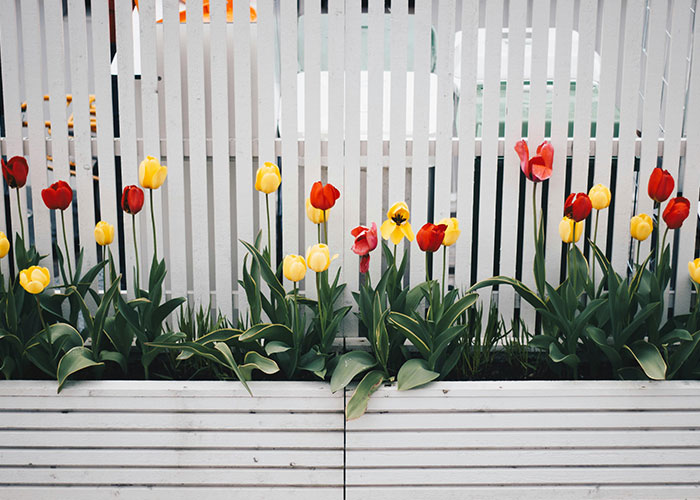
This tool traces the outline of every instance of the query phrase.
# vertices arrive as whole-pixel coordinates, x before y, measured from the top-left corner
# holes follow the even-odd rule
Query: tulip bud
[[[583,229],[583,223],[576,223],[575,240],[574,237],[574,225],[575,221],[565,216],[561,221],[559,225],[559,233],[561,238],[564,243],[573,243],[578,242],[581,236]]]
[[[10,243],[4,232],[0,232],[0,258],[4,258],[9,252],[10,247]]]
[[[121,202],[121,206],[124,212],[134,215],[140,212],[144,203],[144,193],[142,189],[134,185],[124,186]]]
[[[319,180],[312,185],[310,196],[311,205],[316,208],[322,210],[327,210],[333,207],[336,201],[340,196],[340,192],[330,183],[324,185]]]
[[[439,223],[447,226],[447,229],[445,231],[445,236],[442,244],[445,246],[450,246],[454,244],[457,240],[461,233],[459,226],[458,219],[453,217],[454,218],[446,218],[442,219]]]
[[[688,267],[690,278],[696,283],[700,284],[700,257],[688,263]]]
[[[277,190],[281,182],[281,175],[278,166],[270,162],[265,162],[263,166],[259,167],[256,174],[255,190],[269,194]]]
[[[669,201],[663,213],[663,218],[670,230],[671,229],[676,229],[680,228],[685,219],[689,216],[690,208],[690,201],[683,197],[677,197],[670,200]]]
[[[639,241],[643,241],[649,237],[653,230],[654,225],[651,217],[646,214],[640,214],[631,218],[630,225],[630,233],[633,238]]]
[[[586,193],[576,193],[578,194],[571,193],[567,198],[565,202],[564,213],[565,216],[570,218],[577,222],[581,222],[589,216],[592,208],[592,204],[590,199]]]
[[[42,198],[48,209],[66,210],[72,201],[73,197],[72,189],[68,183],[64,181],[59,181],[54,183],[48,188],[42,190],[41,193]]]
[[[299,255],[290,254],[285,257],[283,261],[283,275],[289,280],[293,282],[298,282],[304,278],[307,269],[305,259]]]
[[[588,195],[590,199],[592,204],[592,208],[597,210],[601,210],[606,208],[610,205],[611,197],[611,193],[609,189],[602,184],[597,184],[591,188]]]
[[[20,271],[20,284],[29,294],[39,294],[50,284],[50,276],[49,271],[46,267],[32,266],[30,268]]]
[[[25,186],[28,174],[28,164],[26,159],[21,156],[14,156],[7,161],[7,163],[1,160],[3,176],[9,188],[20,188]]]
[[[114,238],[114,226],[104,221],[97,222],[94,232],[94,236],[96,241],[100,246],[104,246],[108,245],[112,243]]]
[[[312,223],[316,224],[320,224],[326,221],[326,215],[324,211],[313,207],[309,198],[306,198],[306,210],[307,216]]]
[[[656,167],[651,174],[648,185],[648,194],[655,202],[660,203],[668,199],[674,188],[674,180],[671,174],[666,170]]]
[[[444,224],[435,225],[431,223],[427,223],[421,227],[421,228],[416,235],[416,240],[421,250],[425,252],[434,252],[438,250],[442,244],[445,236],[446,225]]]
[[[148,156],[139,164],[139,179],[140,185],[144,188],[157,189],[165,182],[167,175],[167,167],[160,164],[159,160],[152,156]]]
[[[332,257],[330,257],[328,245],[322,244],[317,244],[308,248],[306,256],[306,261],[308,268],[316,272],[322,272],[327,270],[332,260],[337,259],[338,255],[337,253]]]

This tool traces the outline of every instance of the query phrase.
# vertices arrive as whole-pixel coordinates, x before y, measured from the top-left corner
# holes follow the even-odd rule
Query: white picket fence
[[[238,240],[251,240],[265,224],[264,196],[252,189],[258,162],[278,161],[284,180],[272,211],[282,216],[273,231],[273,241],[281,240],[281,255],[301,252],[316,239],[316,229],[305,217],[304,204],[312,182],[323,177],[337,186],[343,194],[331,213],[329,239],[348,286],[345,302],[359,284],[358,259],[350,250],[353,226],[383,221],[388,206],[405,198],[409,203],[414,231],[427,221],[457,215],[463,235],[449,253],[449,277],[458,288],[498,272],[532,282],[532,184],[523,182],[513,145],[524,133],[532,149],[547,137],[555,147],[554,174],[546,186],[547,277],[556,282],[562,265],[557,227],[566,195],[600,182],[614,186],[614,204],[602,215],[597,241],[606,243],[615,267],[622,272],[630,256],[629,219],[634,212],[652,212],[645,188],[651,169],[660,164],[677,178],[677,190],[692,200],[695,214],[700,182],[700,68],[691,61],[700,41],[695,17],[696,0],[579,0],[492,0],[392,1],[389,14],[382,0],[370,0],[366,13],[358,0],[265,0],[233,2],[233,22],[227,22],[225,0],[210,1],[211,23],[202,21],[202,0],[186,0],[186,23],[181,23],[178,0],[140,0],[137,12],[128,1],[115,1],[116,57],[111,57],[108,1],[93,0],[87,13],[84,0],[68,0],[66,13],[58,0],[1,0],[0,45],[5,130],[0,142],[3,155],[25,154],[29,157],[31,191],[23,190],[22,206],[30,206],[28,226],[41,253],[50,254],[55,223],[41,201],[40,190],[55,179],[69,179],[69,160],[76,164],[72,181],[78,205],[75,228],[89,265],[100,258],[91,233],[98,218],[117,223],[121,186],[137,183],[137,165],[145,155],[160,156],[169,169],[168,181],[155,197],[160,253],[169,260],[168,291],[233,314],[246,308],[238,283],[245,253]],[[677,253],[677,276],[668,298],[678,312],[688,311],[692,297],[685,264],[696,255],[696,219],[694,215],[672,237]],[[131,286],[133,265],[131,217],[123,218],[121,268]],[[136,221],[145,269],[153,247],[145,211]],[[14,196],[0,205],[0,229],[19,227]],[[424,258],[415,243],[410,246],[410,283],[424,279]],[[521,306],[510,289],[493,296],[506,320]],[[379,278],[379,251],[372,257],[371,274]],[[119,134],[114,132],[113,100],[117,101]],[[434,276],[442,274],[442,258],[434,258]],[[522,304],[521,317],[531,321],[535,314]],[[93,127],[89,95],[95,95]],[[73,95],[66,109],[65,94]]]

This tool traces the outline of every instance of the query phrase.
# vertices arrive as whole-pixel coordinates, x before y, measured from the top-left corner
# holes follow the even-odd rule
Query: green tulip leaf
[[[358,385],[348,403],[346,409],[346,420],[352,420],[358,418],[364,414],[366,410],[370,396],[379,388],[384,379],[384,375],[382,371],[374,370],[366,374]]]
[[[242,334],[239,339],[242,342],[265,339],[267,341],[280,341],[288,344],[292,344],[293,333],[287,326],[280,324],[259,324],[251,327]]]
[[[265,357],[254,351],[250,351],[245,355],[244,364],[239,367],[241,372],[246,379],[247,380],[251,380],[253,370],[257,369],[268,375],[276,373],[279,371],[279,367],[276,362],[269,358]]]
[[[377,365],[375,358],[369,353],[362,351],[353,351],[342,355],[339,359],[336,367],[331,377],[330,383],[332,394],[343,388],[352,381],[355,376]]]
[[[411,359],[406,361],[399,370],[397,377],[399,391],[408,390],[428,383],[434,380],[440,376],[440,373],[438,373],[429,369],[426,361],[422,359]]]
[[[675,344],[673,343],[684,341],[693,341],[693,336],[687,330],[681,329],[675,329],[665,335],[659,340],[659,344],[662,345]]]
[[[563,363],[572,368],[576,367],[580,362],[580,360],[577,355],[573,354],[569,354],[565,355],[559,348],[555,342],[554,342],[549,345],[549,355],[550,359],[556,363]]]
[[[63,323],[55,323],[55,324],[48,326],[48,336],[50,343],[58,348],[68,351],[75,347],[83,346],[84,341],[77,330],[69,324]]]
[[[625,345],[624,348],[630,352],[639,364],[646,375],[653,380],[664,380],[666,377],[667,366],[656,346],[644,340],[638,340],[629,346]]]
[[[202,345],[206,345],[215,342],[227,342],[231,340],[238,340],[242,332],[241,330],[229,328],[225,328],[223,329],[215,330],[206,334],[195,341]]]
[[[79,371],[90,367],[103,365],[103,362],[97,362],[93,359],[92,352],[87,348],[81,346],[77,346],[68,351],[61,359],[58,364],[57,372],[58,388],[57,392],[60,392],[64,384],[69,376]]]
[[[266,343],[264,348],[266,353],[269,355],[286,352],[292,348],[288,345],[279,341],[271,341]]]

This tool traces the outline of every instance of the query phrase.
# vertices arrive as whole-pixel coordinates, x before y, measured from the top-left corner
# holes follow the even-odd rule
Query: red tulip
[[[592,204],[590,199],[586,193],[576,193],[578,194],[571,193],[567,198],[565,202],[564,215],[569,218],[574,220],[576,222],[580,222],[588,217],[592,209]]]
[[[369,253],[376,248],[378,242],[376,222],[375,224],[373,221],[371,229],[364,226],[358,226],[351,231],[351,235],[355,237],[355,240],[351,248],[353,252],[360,256],[360,272],[365,273],[368,271],[370,258]]]
[[[124,212],[134,215],[140,212],[144,203],[144,193],[142,189],[134,185],[124,186],[121,202],[121,206]]]
[[[14,156],[6,162],[2,161],[2,173],[6,182],[10,188],[20,188],[25,186],[28,173],[28,164],[26,159],[21,156]]]
[[[416,235],[416,239],[421,250],[427,252],[436,252],[441,246],[445,236],[445,232],[447,228],[446,224],[435,225],[431,223],[427,223],[421,227],[421,228]]]
[[[667,225],[671,229],[676,229],[680,228],[685,219],[689,216],[690,210],[690,201],[683,197],[677,197],[670,200],[669,201],[663,213],[663,218]]]
[[[672,193],[674,188],[674,180],[671,174],[666,170],[656,167],[651,174],[648,185],[648,194],[651,199],[658,203],[666,201]]]
[[[311,204],[314,208],[322,210],[327,210],[333,207],[336,201],[340,196],[340,192],[330,183],[324,185],[319,180],[312,185],[310,197]]]
[[[73,192],[69,184],[64,181],[60,181],[53,183],[49,188],[41,190],[41,195],[44,202],[49,209],[56,209],[65,210],[71,203],[73,196]]]
[[[554,151],[552,145],[548,142],[544,142],[538,146],[536,155],[531,158],[529,156],[529,150],[526,141],[521,140],[516,143],[514,148],[520,159],[521,165],[521,169],[526,178],[536,183],[541,182],[550,178],[552,174],[552,167]]]

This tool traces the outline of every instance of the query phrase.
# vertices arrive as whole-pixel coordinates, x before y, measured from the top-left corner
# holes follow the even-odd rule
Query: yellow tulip
[[[259,167],[256,174],[255,189],[262,192],[269,194],[277,190],[281,183],[281,175],[278,166],[270,162],[265,162],[263,166]]]
[[[143,188],[157,189],[165,182],[167,175],[167,167],[160,164],[159,160],[151,156],[147,156],[141,163],[139,167],[139,182]]]
[[[50,284],[50,276],[49,271],[46,267],[32,266],[30,268],[22,270],[20,273],[20,284],[29,294],[39,294]]]
[[[285,257],[283,263],[283,275],[289,280],[293,282],[297,282],[301,280],[305,277],[306,269],[307,269],[304,257],[299,255],[290,254]]]
[[[114,226],[104,221],[97,222],[94,232],[94,236],[96,241],[100,246],[104,246],[108,245],[112,243],[114,238]]]
[[[338,257],[338,253],[330,257],[329,248],[326,244],[317,244],[307,249],[306,260],[308,268],[318,273],[327,270],[331,262]]]
[[[387,240],[391,239],[392,243],[397,244],[402,240],[404,236],[410,241],[413,241],[414,235],[410,224],[408,221],[410,214],[408,207],[405,202],[396,202],[389,210],[387,214],[388,219],[383,222],[380,229],[383,239]]]
[[[320,209],[316,209],[311,203],[310,198],[306,198],[306,213],[309,220],[315,224],[320,224],[326,221],[326,211]]]
[[[597,184],[591,188],[588,195],[591,201],[592,207],[597,210],[601,210],[606,208],[610,205],[611,197],[611,193],[609,189],[602,184]]]
[[[631,218],[630,227],[631,236],[639,241],[644,241],[652,233],[654,225],[651,217],[646,214],[639,214]]]
[[[575,242],[573,239],[574,225],[575,221],[567,217],[563,217],[559,225],[559,233],[561,238],[564,243],[578,242],[581,236],[583,229],[583,223],[576,223],[576,227]]]
[[[700,258],[694,259],[696,260],[688,262],[688,268],[691,279],[696,283],[700,284]]]
[[[447,225],[442,245],[446,246],[450,246],[454,244],[460,236],[461,232],[459,226],[458,219],[453,217],[454,218],[445,218],[440,220],[438,224],[443,224]]]
[[[4,258],[9,252],[10,247],[10,243],[4,232],[0,232],[0,258]]]

